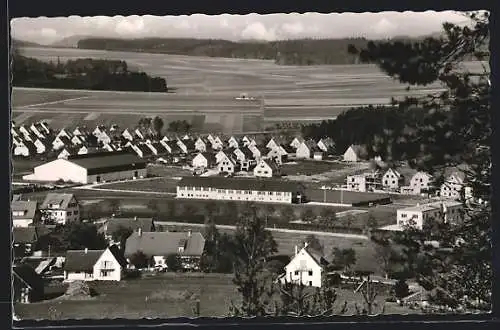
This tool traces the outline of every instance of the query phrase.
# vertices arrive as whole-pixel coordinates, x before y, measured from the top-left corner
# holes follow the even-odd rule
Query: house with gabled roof
[[[335,144],[333,140],[329,137],[325,138],[323,138],[318,141],[317,144],[318,148],[324,152],[327,153],[333,153],[335,149]]]
[[[409,181],[406,186],[401,186],[401,194],[409,194],[418,195],[424,192],[428,192],[432,189],[434,189],[434,180],[433,176],[426,172],[422,171],[413,171]]]
[[[57,137],[64,137],[68,139],[68,140],[71,139],[71,136],[63,127],[58,133],[56,136]]]
[[[195,144],[191,139],[186,139],[188,140],[177,140],[177,144],[181,150],[183,154],[188,154],[196,151]]]
[[[360,145],[352,145],[348,147],[343,156],[343,160],[346,162],[358,162],[367,158],[367,152],[365,147]]]
[[[388,189],[399,189],[403,184],[404,186],[404,176],[395,169],[393,168],[389,168],[384,174],[382,177],[382,187]]]
[[[41,301],[44,297],[44,280],[30,265],[24,264],[12,266],[13,302],[26,304]]]
[[[265,160],[261,159],[257,164],[253,170],[253,173],[255,177],[263,177],[267,178],[276,177],[280,177],[281,175],[280,168],[274,161],[270,160]]]
[[[33,143],[29,141],[25,141],[20,143],[14,147],[14,154],[15,156],[19,156],[28,157],[36,153],[36,148]]]
[[[165,155],[169,153],[165,146],[159,142],[152,142],[148,143],[147,142],[147,146],[153,151],[154,155],[159,156]]]
[[[205,239],[200,232],[144,232],[138,229],[127,238],[125,248],[125,257],[130,259],[135,253],[141,252],[145,254],[148,258],[152,258],[154,262],[154,266],[159,266],[166,267],[166,258],[170,255],[179,255],[183,269],[188,270],[199,270],[200,261],[204,251],[205,243]]]
[[[44,130],[45,134],[50,134],[51,132],[51,130],[47,122],[43,121],[42,121],[38,123],[40,124],[40,125],[43,130]]]
[[[281,144],[277,148],[271,149],[269,151],[266,156],[266,158],[274,160],[278,165],[280,165],[288,159],[288,153]]]
[[[34,144],[36,148],[36,153],[38,154],[42,154],[46,152],[46,151],[50,149],[50,147],[48,147],[45,141],[46,140],[36,139],[34,143]]]
[[[57,157],[59,159],[67,159],[70,155],[71,157],[71,151],[70,153],[69,148],[65,148],[67,147],[63,148],[61,152],[60,151]]]
[[[236,149],[240,147],[240,142],[233,136],[232,136],[228,139],[227,143],[228,141],[228,146],[232,148],[234,148]]]
[[[245,161],[248,157],[253,158],[253,153],[245,147],[246,148],[239,149],[241,148],[231,149],[229,151],[233,150],[232,151],[232,152],[235,156],[237,161],[241,162]],[[247,154],[241,149],[244,149],[248,151],[248,153]],[[249,152],[250,155],[248,155]]]
[[[86,131],[86,130],[78,126],[73,130],[73,133],[72,131],[73,136],[81,136],[86,135],[89,133],[87,132]]]
[[[85,141],[82,135],[75,135],[71,138],[70,142],[71,140],[72,145],[76,146],[81,145],[85,142]]]
[[[40,207],[43,222],[47,224],[60,224],[64,225],[70,222],[80,222],[80,205],[74,194],[68,193],[48,193]]]
[[[41,215],[37,201],[26,201],[18,200],[11,202],[11,208],[13,223],[13,227],[26,227],[40,223]]]
[[[45,138],[45,134],[46,134],[44,130],[39,123],[32,123],[32,125],[30,127],[31,132],[33,132],[34,133],[36,137],[41,138]]]
[[[26,227],[15,227],[12,229],[13,237],[13,242],[14,256],[21,258],[25,256],[28,256],[32,254],[32,249],[38,238],[37,230],[36,226],[30,226]]]
[[[122,133],[122,136],[129,141],[133,141],[134,140],[134,136],[128,129],[127,127]]]
[[[223,141],[219,138],[221,137],[209,135],[210,136],[212,136],[212,140],[209,140],[210,144],[211,144],[211,148],[214,150],[222,150],[224,147]]]
[[[296,158],[301,159],[310,159],[314,157],[315,152],[321,152],[321,151],[313,140],[309,140],[302,142],[299,146],[296,151]]]
[[[172,140],[165,143],[162,143],[163,145],[171,155],[178,155],[182,153],[182,149],[179,147],[178,142],[179,141],[173,140]]]
[[[216,158],[214,154],[209,152],[202,152],[204,153],[199,153],[193,158],[192,163],[192,167],[195,168],[211,168],[217,164],[217,162]]]
[[[464,172],[459,170],[455,170],[446,176],[442,185],[440,189],[440,196],[444,198],[455,199],[460,199],[463,191],[465,199],[470,199],[472,196],[472,191],[471,187],[467,186],[466,181],[466,176]]]
[[[127,267],[128,263],[121,253],[116,245],[112,245],[104,250],[91,250],[87,249],[81,250],[69,250],[66,252],[64,268],[64,279],[68,282],[77,280],[84,281],[92,281],[96,280],[103,281],[120,281],[123,276],[123,272]]]
[[[250,145],[248,148],[252,153],[254,159],[258,161],[259,160],[265,158],[266,158],[267,154],[269,150],[266,147],[254,145]]]
[[[217,164],[218,172],[220,173],[233,174],[236,170],[236,164],[234,160],[230,157],[225,154],[223,156]]]
[[[271,137],[267,143],[266,144],[266,148],[270,149],[274,149],[278,148],[281,142],[281,140],[275,137]]]
[[[21,134],[19,133],[17,128],[15,127],[11,127],[11,136],[16,137],[20,137]]]
[[[21,125],[20,127],[19,125],[19,132],[23,135],[25,140],[29,140],[31,141],[33,139],[34,135],[25,125]]]
[[[136,152],[137,156],[141,158],[145,158],[149,157],[153,155],[153,151],[145,144],[141,143],[143,144],[134,144],[131,146],[134,151]]]
[[[281,281],[294,284],[301,284],[312,287],[321,287],[323,283],[322,282],[323,274],[328,263],[324,256],[320,252],[313,249],[306,242],[304,247],[299,250],[297,246],[295,248],[295,254],[289,263],[285,267],[285,273]]]
[[[289,145],[291,147],[295,149],[296,150],[305,140],[301,137],[294,137],[294,138]]]
[[[207,151],[207,147],[209,142],[204,139],[205,138],[199,137],[198,137],[195,142],[195,150],[199,151],[200,152],[205,152]]]
[[[60,135],[62,136],[56,136],[54,140],[52,142],[52,148],[55,152],[56,151],[63,149],[65,147],[72,145],[71,140],[67,137],[64,135]]]

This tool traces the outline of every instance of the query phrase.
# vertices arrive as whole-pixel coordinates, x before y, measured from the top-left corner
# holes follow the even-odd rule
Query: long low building
[[[73,156],[66,159],[58,159],[38,166],[34,168],[34,173],[29,175],[23,176],[23,180],[53,182],[60,180],[67,182],[71,182],[84,184],[93,183],[139,178],[145,177],[147,173],[146,168],[147,162],[130,153],[113,152],[101,153]]]
[[[272,179],[256,178],[238,178],[212,177],[183,177],[179,182],[177,186],[177,198],[194,199],[228,200],[239,201],[248,201],[274,203],[301,203],[304,199],[304,194],[305,188],[299,183]]]

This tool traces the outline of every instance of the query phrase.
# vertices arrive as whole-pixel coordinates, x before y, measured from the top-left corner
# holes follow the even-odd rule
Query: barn
[[[80,183],[83,184],[114,181],[119,180],[141,178],[146,176],[146,167],[147,163],[133,154],[125,152],[111,152],[107,153],[102,153],[88,154],[72,156],[67,159],[58,159],[35,167],[33,174],[23,176],[23,180],[53,182],[61,180],[68,182]]]

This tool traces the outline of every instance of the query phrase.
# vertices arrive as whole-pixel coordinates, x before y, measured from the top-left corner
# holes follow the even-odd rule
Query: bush
[[[396,298],[401,299],[408,296],[410,293],[409,288],[405,280],[401,279],[397,281],[393,289],[394,290],[394,294]]]
[[[137,269],[127,269],[126,271],[125,269],[123,276],[124,274],[124,279],[136,279],[141,277],[141,271]]]

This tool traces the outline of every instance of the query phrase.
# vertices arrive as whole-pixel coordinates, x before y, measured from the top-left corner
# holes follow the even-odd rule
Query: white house
[[[22,146],[23,144],[23,143],[20,138],[16,137],[12,137],[12,144],[15,146]]]
[[[333,151],[335,145],[334,141],[330,138],[323,138],[318,141],[317,146],[319,149],[326,153]]]
[[[248,147],[248,148],[252,153],[253,158],[257,160],[264,159],[266,158],[269,150],[267,148],[254,145],[250,144]]]
[[[235,148],[237,149],[234,149],[233,153],[235,156],[237,161],[241,162],[245,161],[247,157],[246,156],[244,152],[239,148]],[[246,149],[248,150],[249,149],[245,148]],[[253,153],[252,156],[253,158]]]
[[[195,142],[195,149],[200,152],[206,152],[207,150],[207,143],[203,138],[199,137],[198,138]]]
[[[76,127],[73,131],[73,133],[72,131],[73,136],[80,136],[84,135],[84,131],[81,129],[79,128],[81,127]]]
[[[389,168],[384,174],[382,178],[382,185],[384,188],[393,189],[399,189],[400,186],[404,184],[404,177],[396,170],[392,168]]]
[[[66,137],[68,139],[72,138],[71,137],[69,133],[63,128],[58,132],[59,133],[55,136],[58,137]]]
[[[101,281],[120,281],[122,278],[123,272],[127,267],[127,262],[125,258],[121,256],[118,248],[113,245],[104,250],[69,250],[66,252],[64,268],[64,279],[69,282],[77,280],[90,281],[98,280]]]
[[[348,147],[343,156],[343,160],[347,162],[358,162],[364,159],[366,153],[365,148],[359,145],[352,145]]]
[[[285,267],[285,276],[282,278],[289,283],[299,284],[301,283],[306,286],[317,287],[322,287],[322,276],[327,262],[321,254],[308,247],[306,243],[304,248],[298,250],[298,247],[295,247],[295,254],[291,261]]]
[[[277,142],[276,142],[275,138],[271,138],[266,145],[267,148],[270,149],[275,149],[279,147],[279,143]]]
[[[43,129],[39,124],[33,123],[32,124],[30,127],[30,130],[39,138],[45,138],[44,130]]]
[[[253,171],[254,176],[257,177],[264,177],[268,178],[280,176],[280,169],[278,165],[273,161],[260,160],[255,167]]]
[[[14,155],[17,156],[21,156],[26,157],[30,156],[30,151],[26,144],[21,142],[20,144],[14,147]]]
[[[296,151],[296,158],[299,159],[309,159],[313,158],[314,154],[314,152],[318,151],[319,149],[314,141],[310,140],[301,143],[298,147]]]
[[[413,227],[421,230],[427,221],[443,222],[459,222],[463,217],[463,207],[462,203],[453,201],[440,201],[426,204],[418,204],[415,206],[403,208],[397,210],[397,225],[401,227],[408,226],[413,226]]]
[[[93,136],[97,137],[105,131],[105,128],[103,126],[99,126],[99,125],[93,130],[92,135],[95,135]]]
[[[215,156],[216,160],[216,162],[217,164],[221,162],[223,159],[228,158],[229,158],[227,154],[223,151],[221,150],[217,152]]]
[[[219,136],[215,136],[214,138],[213,136],[213,141],[211,141],[212,146],[211,144],[212,149],[217,150],[221,150],[224,146],[223,142]]]
[[[235,172],[236,165],[231,158],[227,156],[224,154],[225,158],[224,156],[217,164],[217,168],[219,173],[224,173],[231,174]]]
[[[45,143],[45,142],[41,141],[43,140],[37,139],[36,141],[35,139],[34,146],[35,144],[37,154],[42,154],[46,152],[47,151],[47,147]]]
[[[215,156],[211,153],[204,152],[198,154],[193,158],[192,163],[192,167],[195,168],[210,168],[216,164],[217,164]]]
[[[19,128],[19,132],[23,135],[25,140],[32,140],[31,135],[32,137],[32,134],[28,128],[24,125],[21,125]]]
[[[45,134],[49,134],[50,133],[50,129],[48,124],[44,121],[42,121],[39,123],[41,127],[42,127],[45,132]]]
[[[83,140],[81,135],[75,135],[71,138],[70,142],[71,140],[72,145],[76,146],[78,145],[82,145],[84,141],[85,140]]]
[[[413,194],[417,195],[423,193],[421,192],[427,191],[431,188],[433,188],[433,183],[434,183],[432,175],[422,171],[419,171],[412,176],[410,180],[409,185],[401,188],[401,193],[406,194]]]
[[[122,137],[130,141],[133,141],[134,139],[134,137],[132,133],[127,129],[125,129],[122,133]]]
[[[146,162],[134,155],[129,153],[92,153],[84,155],[73,156],[69,159],[58,159],[35,167],[33,174],[23,176],[23,180],[44,181],[56,181],[61,180],[84,184],[135,178],[145,177],[147,173],[146,166]]]
[[[80,221],[80,207],[78,202],[76,198],[73,194],[65,193],[48,193],[40,207],[43,222],[52,222],[55,224],[60,224],[64,225],[70,222],[76,222]]]
[[[228,146],[231,148],[235,148],[235,149],[239,148],[239,143],[237,139],[233,136],[231,136],[228,141]]]
[[[464,194],[466,199],[472,198],[472,192],[471,188],[465,185],[465,173],[457,171],[451,174],[447,177],[446,177],[444,182],[441,186],[440,191],[440,196],[444,198],[455,199],[460,199],[461,197],[462,190],[464,190]]]
[[[110,144],[112,140],[110,136],[104,131],[102,133],[97,136],[97,138],[98,142],[103,144],[104,145]]]
[[[11,135],[14,137],[18,137],[21,135],[16,131],[18,130],[14,127],[11,127]]]
[[[348,190],[363,192],[372,191],[375,189],[379,189],[381,185],[380,181],[380,177],[378,172],[372,172],[366,173],[358,174],[347,176],[346,182]]]
[[[56,137],[52,142],[52,149],[56,151],[57,151],[65,147],[65,146],[69,146],[71,143],[71,141],[64,135],[60,136],[56,136]]]
[[[71,157],[71,153],[67,150],[69,149],[65,148],[58,154],[57,158],[60,159],[67,159],[70,155]]]
[[[247,146],[249,145],[251,141],[249,137],[245,136],[242,139],[243,146]]]
[[[301,137],[295,137],[292,141],[289,146],[294,147],[292,148],[297,149],[304,141],[305,140]]]

